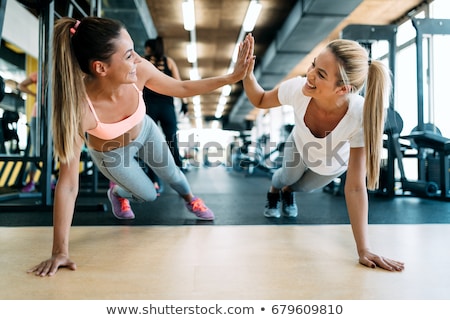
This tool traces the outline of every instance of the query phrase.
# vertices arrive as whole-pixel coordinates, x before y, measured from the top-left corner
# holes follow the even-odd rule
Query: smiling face
[[[135,83],[137,80],[136,70],[137,64],[141,62],[141,58],[134,50],[134,44],[128,32],[124,29],[122,29],[119,38],[115,42],[116,51],[111,57],[108,63],[94,62],[94,63],[100,63],[103,67],[104,72],[103,74],[108,76],[109,79],[119,83]],[[97,70],[99,70],[97,66]]]
[[[336,86],[340,79],[339,74],[339,70],[337,61],[333,53],[328,49],[324,49],[314,60],[308,69],[306,77],[307,77],[307,83],[303,86],[302,91],[304,95],[314,98],[327,98],[337,93],[341,87]]]

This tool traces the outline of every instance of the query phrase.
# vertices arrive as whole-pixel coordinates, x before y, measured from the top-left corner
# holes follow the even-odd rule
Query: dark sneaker
[[[279,193],[272,193],[268,192],[267,195],[267,201],[264,212],[264,216],[265,216],[269,218],[278,218],[281,216],[279,208],[280,197]]]
[[[194,197],[191,201],[186,203],[186,206],[188,210],[196,215],[199,219],[204,220],[214,220],[214,214],[204,203],[200,198],[196,197]]]
[[[295,194],[292,192],[281,192],[282,208],[283,215],[286,217],[292,218],[297,217],[298,213],[298,209],[295,200]]]
[[[118,219],[124,220],[129,219],[133,219],[136,217],[135,216],[132,210],[128,199],[119,197],[113,194],[113,188],[109,188],[107,192],[108,197],[111,203],[112,211],[114,216]]]

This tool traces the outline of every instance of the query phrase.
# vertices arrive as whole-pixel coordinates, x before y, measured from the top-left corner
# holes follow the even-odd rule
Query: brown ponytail
[[[82,106],[84,105],[86,93],[83,78],[83,73],[79,67],[71,45],[71,34],[70,29],[75,26],[76,20],[69,18],[61,18],[56,21],[54,29],[53,48],[53,76],[52,80],[53,88],[52,127],[53,133],[55,158],[59,159],[62,162],[69,162],[74,156],[74,146],[77,136],[84,137],[82,127],[81,129]]]

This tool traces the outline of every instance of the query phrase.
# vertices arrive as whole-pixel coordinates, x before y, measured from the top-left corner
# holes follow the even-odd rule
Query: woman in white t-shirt
[[[267,92],[258,84],[253,73],[254,61],[249,67],[249,71],[243,81],[245,91],[252,104],[258,108],[266,109],[283,105],[292,105],[295,116],[295,126],[285,145],[283,166],[274,173],[264,212],[265,217],[277,218],[283,215],[289,217],[297,217],[297,207],[295,201],[294,192],[310,192],[324,186],[346,171],[345,198],[359,257],[359,262],[368,267],[380,267],[387,270],[400,271],[404,269],[404,264],[372,253],[369,248],[368,231],[368,201],[367,188],[372,190],[377,187],[379,174],[384,118],[384,109],[388,107],[391,84],[389,70],[380,61],[370,61],[367,51],[355,41],[339,39],[331,42],[316,56],[304,77],[297,77],[284,82],[279,86]],[[365,98],[357,94],[366,86]],[[253,36],[247,35],[251,42],[254,47]]]

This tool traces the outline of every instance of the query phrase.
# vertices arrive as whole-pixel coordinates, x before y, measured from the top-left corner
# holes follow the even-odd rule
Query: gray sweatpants
[[[290,186],[291,189],[296,192],[311,192],[317,189],[322,188],[341,175],[343,173],[335,174],[337,175],[325,176],[321,175],[309,169],[303,158],[301,156],[296,147],[296,146],[291,133],[285,143],[282,167],[276,170],[272,177],[272,186],[277,189],[281,189],[285,186]]]
[[[148,177],[136,158],[140,159],[144,162],[165,182],[181,195],[188,195],[191,191],[188,182],[184,174],[175,163],[166,141],[160,129],[150,117],[146,115],[143,122],[141,131],[136,139],[125,147],[121,147],[107,152],[102,152],[90,149],[89,151],[93,161],[101,173],[120,187],[116,189],[117,196],[140,202],[147,201],[154,201],[157,196],[153,183]]]

